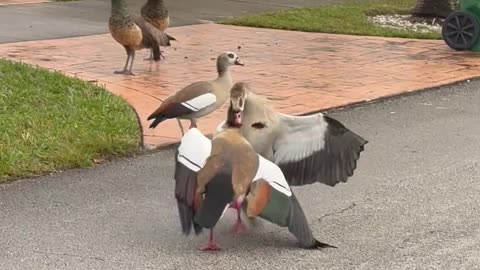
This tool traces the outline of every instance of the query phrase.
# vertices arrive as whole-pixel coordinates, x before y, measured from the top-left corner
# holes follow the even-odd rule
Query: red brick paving
[[[271,97],[275,106],[284,113],[297,114],[340,106],[440,85],[466,79],[480,75],[480,57],[472,52],[456,52],[447,47],[442,40],[431,41],[310,33],[208,24],[170,28],[168,32],[178,39],[171,48],[164,48],[166,59],[157,64],[142,60],[150,53],[146,50],[138,52],[133,70],[137,75],[133,77],[112,74],[123,67],[126,55],[123,48],[113,40],[109,34],[54,40],[25,42],[0,45],[0,54],[8,58],[57,70],[89,80],[96,80],[112,92],[126,98],[137,111],[142,122],[146,145],[156,147],[177,142],[181,135],[176,120],[167,120],[154,130],[148,129],[146,118],[165,98],[193,81],[216,78],[214,58],[221,52],[228,50],[237,52],[247,65],[243,67],[233,66],[231,72],[234,81],[250,81],[257,93]],[[198,121],[202,132],[210,133],[224,119],[225,107]],[[186,121],[184,127],[189,127]]]

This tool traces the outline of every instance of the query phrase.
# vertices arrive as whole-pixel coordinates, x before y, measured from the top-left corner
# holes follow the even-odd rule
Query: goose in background
[[[146,21],[152,25],[157,29],[163,32],[169,27],[170,23],[170,19],[168,10],[165,5],[163,0],[148,0],[141,9],[141,15]],[[150,49],[150,57],[145,60],[153,60],[153,51],[154,50]],[[163,57],[163,56],[160,51],[160,56]]]
[[[153,50],[153,57],[155,61],[161,60],[160,59],[161,54],[159,46],[170,46],[170,41],[176,39],[157,29],[149,23],[141,16],[132,17],[128,12],[127,4],[125,0],[111,0],[111,14],[109,20],[109,29],[110,33],[114,39],[125,48],[127,55],[126,63],[123,70],[113,72],[116,74],[133,75],[132,70],[136,50],[147,48]],[[130,60],[130,68],[127,67]]]
[[[228,99],[230,90],[233,84],[229,69],[230,66],[237,65],[243,66],[244,64],[234,52],[226,52],[219,55],[216,60],[217,72],[217,78],[209,81],[199,81],[191,84],[180,90],[173,95],[169,97],[153,112],[148,116],[147,120],[154,120],[149,127],[154,128],[159,124],[165,120],[174,118],[179,119],[189,119],[191,124],[190,128],[197,127],[197,119],[206,116],[222,106]]]
[[[239,202],[249,218],[260,217],[282,227],[286,227],[296,237],[303,248],[312,249],[319,249],[329,247],[335,247],[318,241],[312,234],[303,211],[278,166],[257,154],[235,125],[234,115],[230,110],[225,129],[215,135],[211,141],[195,128],[189,129],[182,139],[175,156],[175,194],[183,233],[187,235],[191,232],[192,226],[197,236],[205,228],[210,230],[209,242],[202,250],[220,250],[215,240],[213,229],[233,201]]]

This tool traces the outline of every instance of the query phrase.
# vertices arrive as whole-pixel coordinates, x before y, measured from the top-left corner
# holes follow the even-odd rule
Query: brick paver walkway
[[[243,67],[232,66],[233,81],[245,80],[250,82],[257,93],[267,95],[278,109],[284,113],[297,114],[340,106],[440,85],[466,79],[480,75],[480,58],[473,53],[452,51],[441,40],[430,41],[322,34],[228,26],[213,24],[170,28],[168,32],[178,39],[171,48],[164,49],[167,59],[157,64],[142,60],[148,55],[147,49],[138,53],[134,68],[135,78],[111,73],[123,67],[126,55],[123,48],[112,40],[109,34],[56,40],[26,42],[0,45],[0,55],[13,59],[54,69],[104,84],[111,91],[127,99],[137,111],[142,122],[146,145],[158,146],[177,142],[181,135],[176,120],[168,120],[153,130],[148,129],[146,118],[160,103],[159,99],[163,99],[190,83],[199,80],[215,78],[215,58],[220,52],[228,50],[236,51],[247,65]],[[202,132],[211,133],[225,115],[225,107],[198,122]]]
[[[48,0],[0,0],[0,6],[14,5],[31,4],[35,4],[49,2]]]

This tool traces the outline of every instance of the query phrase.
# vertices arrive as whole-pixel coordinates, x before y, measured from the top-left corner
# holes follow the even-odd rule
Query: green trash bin
[[[458,50],[465,50],[480,51],[480,0],[460,0],[460,9],[448,15],[443,23],[442,30],[442,36],[447,45],[453,49]]]

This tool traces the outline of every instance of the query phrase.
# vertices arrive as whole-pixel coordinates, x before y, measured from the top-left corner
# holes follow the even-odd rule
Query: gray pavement
[[[81,0],[70,2],[57,2],[28,5],[6,6],[0,8],[0,43],[60,38],[108,33],[107,23],[110,12],[110,0]],[[338,2],[342,0],[210,0],[182,0],[178,1],[166,0],[165,2],[171,14],[171,27],[201,23],[205,21],[215,21],[232,16],[258,13],[296,7],[313,6],[328,3]],[[133,15],[139,14],[139,10],[146,0],[126,0]]]
[[[480,184],[478,180],[480,175],[480,126],[478,118],[480,113],[480,80],[469,83],[333,112],[332,115],[369,140],[356,172],[349,182],[332,188],[319,184],[294,188],[318,240],[336,245],[340,248],[321,251],[300,249],[288,231],[264,221],[258,222],[247,234],[234,238],[227,233],[234,220],[234,212],[230,211],[217,230],[222,251],[214,254],[200,252],[196,248],[207,240],[208,234],[186,237],[182,235],[173,193],[173,152],[168,150],[114,162],[91,169],[74,170],[46,177],[18,181],[0,185],[0,269],[229,269],[480,269]]]

